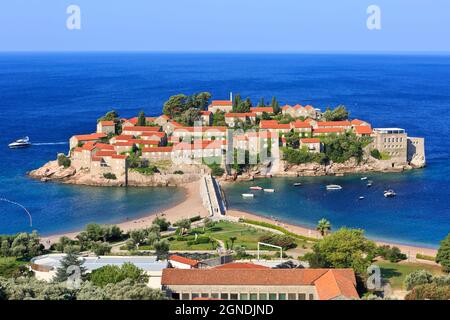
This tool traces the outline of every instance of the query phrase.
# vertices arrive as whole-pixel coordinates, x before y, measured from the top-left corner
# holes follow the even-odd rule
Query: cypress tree
[[[83,280],[87,269],[83,265],[85,260],[79,259],[79,256],[74,249],[68,248],[66,256],[61,260],[60,265],[57,270],[54,280],[56,282],[63,282],[67,281],[69,277],[73,274],[69,268],[69,267],[76,268],[80,271],[81,280]]]
[[[146,124],[146,119],[144,111],[141,111],[138,116],[137,126],[145,126]]]

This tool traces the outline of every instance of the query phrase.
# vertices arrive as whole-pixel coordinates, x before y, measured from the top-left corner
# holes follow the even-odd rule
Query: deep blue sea
[[[351,116],[368,120],[376,127],[404,127],[411,136],[426,137],[427,168],[403,174],[373,175],[374,187],[368,191],[357,177],[301,179],[306,186],[296,189],[290,187],[292,182],[279,179],[260,182],[265,185],[273,185],[277,192],[271,195],[258,196],[249,202],[241,200],[240,193],[249,186],[242,184],[226,188],[230,207],[250,211],[313,227],[322,216],[329,219],[335,228],[344,226],[365,228],[369,236],[407,243],[435,246],[450,232],[450,172],[448,161],[450,154],[450,56],[323,54],[181,54],[125,53],[38,53],[0,54],[0,197],[21,203],[33,214],[33,228],[44,234],[78,229],[88,222],[112,223],[141,216],[150,211],[159,210],[183,198],[183,193],[176,189],[97,188],[43,183],[26,178],[25,173],[54,158],[58,152],[67,152],[68,145],[36,145],[24,150],[8,150],[7,143],[27,134],[34,143],[55,143],[67,141],[71,135],[95,131],[95,119],[114,108],[124,117],[135,116],[142,108],[149,115],[159,115],[164,101],[172,94],[210,91],[216,99],[227,99],[230,91],[252,97],[255,103],[264,96],[268,102],[274,94],[282,104],[310,104],[320,108],[344,103],[351,112]],[[31,230],[26,214],[16,206],[0,201],[0,234]],[[324,191],[323,186],[331,182],[342,184],[345,190],[332,193]],[[399,195],[393,199],[384,199],[380,191],[388,187],[394,188]],[[356,200],[361,195],[367,196],[364,201]]]

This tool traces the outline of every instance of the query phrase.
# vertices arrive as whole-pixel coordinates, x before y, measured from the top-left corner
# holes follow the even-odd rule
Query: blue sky
[[[307,0],[94,0],[13,0],[0,3],[0,51],[88,51],[93,50],[136,51],[271,51],[294,52],[303,51],[450,51],[450,20],[448,16],[450,9],[450,0]],[[377,4],[381,10],[382,30],[371,31],[366,28],[367,6]],[[81,7],[81,30],[67,30],[66,25],[66,9],[71,3]]]

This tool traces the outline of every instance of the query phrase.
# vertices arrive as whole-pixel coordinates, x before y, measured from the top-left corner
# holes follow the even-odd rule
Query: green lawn
[[[19,272],[19,270],[20,266],[28,264],[28,262],[26,261],[19,260],[14,257],[0,257],[0,276],[8,278],[13,276]]]
[[[231,245],[230,237],[237,237],[234,243],[234,247],[239,246],[245,246],[246,249],[251,250],[256,250],[258,241],[261,236],[267,233],[266,231],[242,224],[224,221],[222,221],[215,224],[215,226],[204,231],[203,228],[199,228],[191,229],[188,235],[193,236],[196,234],[199,236],[205,236],[213,239],[222,241],[225,243],[227,240]],[[180,241],[176,240],[176,236],[168,237],[170,244],[170,250],[213,250],[211,243],[188,245],[187,241]],[[141,246],[140,250],[152,250],[152,246]]]
[[[403,283],[406,276],[414,271],[419,270],[424,270],[428,271],[433,274],[438,275],[442,274],[441,267],[431,265],[414,263],[393,263],[386,261],[379,261],[375,263],[381,268],[381,273],[383,278],[389,281],[393,289],[403,290]]]

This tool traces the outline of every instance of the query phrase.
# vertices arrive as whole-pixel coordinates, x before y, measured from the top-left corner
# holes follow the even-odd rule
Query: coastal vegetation
[[[450,235],[449,233],[445,239],[441,241],[436,258],[436,262],[440,264],[441,265],[444,272],[449,273],[450,273]]]
[[[71,162],[70,158],[69,158],[63,154],[58,154],[57,159],[59,167],[60,166],[64,166],[62,167],[66,168],[70,167],[71,163]]]
[[[326,121],[338,121],[347,120],[349,117],[349,113],[344,105],[340,105],[338,106],[332,110],[328,107],[324,113],[323,112],[323,117],[324,117]]]
[[[182,94],[172,96],[164,103],[163,108],[163,113],[178,122],[186,126],[190,126],[194,125],[194,122],[200,119],[200,111],[205,110],[208,104],[209,99],[211,98],[211,94],[207,92],[201,92],[189,96]]]
[[[330,222],[324,218],[322,218],[318,223],[316,228],[317,232],[318,230],[322,236],[322,237],[328,234],[331,230],[332,226]]]
[[[286,160],[290,164],[299,164],[315,162],[322,164],[327,164],[330,160],[336,163],[342,163],[354,157],[359,162],[363,159],[364,153],[364,148],[373,140],[368,137],[359,137],[351,132],[346,132],[345,134],[339,135],[332,134],[332,135],[320,137],[320,139],[323,144],[323,152],[317,153],[312,153],[305,147],[298,149],[297,141],[297,137],[291,135],[288,139],[286,144],[292,147],[283,148],[283,160]]]
[[[116,284],[129,279],[136,283],[145,284],[148,282],[148,277],[143,270],[130,263],[124,263],[122,266],[108,265],[95,270],[89,275],[89,280],[94,285],[102,288],[109,284]]]
[[[303,240],[305,242],[317,242],[318,240],[314,238],[304,236],[291,232],[280,226],[269,223],[262,221],[258,221],[244,218],[239,221],[248,224],[250,224],[267,228],[273,229],[281,232],[289,236],[299,240]]]
[[[42,254],[44,251],[44,247],[39,241],[39,237],[38,232],[34,231],[31,233],[20,233],[16,235],[11,236],[5,235],[0,235],[0,257],[15,257],[19,259],[30,259],[35,256]]]

